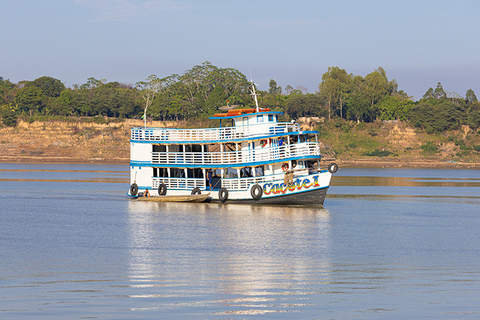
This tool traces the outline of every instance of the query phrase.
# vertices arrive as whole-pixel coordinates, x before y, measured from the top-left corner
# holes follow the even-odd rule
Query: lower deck
[[[173,185],[169,179],[162,180],[154,179],[139,181],[135,185],[136,189],[130,189],[130,196],[143,196],[143,193],[148,189],[151,196],[184,196],[188,195],[210,193],[211,195],[210,201],[219,201],[224,202],[234,201],[237,203],[258,203],[281,204],[323,204],[332,174],[326,170],[317,171],[309,174],[303,170],[300,172],[288,172],[280,175],[276,175],[252,178],[239,178],[246,187],[239,189],[229,188],[230,179],[220,179],[212,180],[212,186],[202,178],[202,185],[193,183],[187,178],[181,181],[177,181]]]

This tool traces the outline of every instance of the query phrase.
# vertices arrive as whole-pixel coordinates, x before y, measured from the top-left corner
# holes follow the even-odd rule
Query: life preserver
[[[222,187],[222,189],[221,187],[218,193],[218,197],[221,202],[224,203],[228,200],[228,190],[226,188]]]
[[[263,189],[262,188],[259,184],[255,184],[251,189],[250,194],[251,192],[251,195],[254,200],[258,200],[262,197],[263,193]]]
[[[333,174],[334,173],[336,173],[338,169],[338,165],[335,163],[330,163],[327,168],[329,172]]]
[[[137,195],[138,191],[138,185],[135,183],[133,183],[130,187],[129,191],[132,196],[133,196]]]
[[[201,192],[200,188],[197,187],[193,189],[191,193],[191,195],[200,195],[201,193]]]
[[[284,163],[282,166],[282,170],[285,171],[286,171],[290,168],[289,167],[288,163]]]
[[[163,183],[161,183],[158,188],[158,194],[161,195],[166,195],[167,191],[167,186]]]

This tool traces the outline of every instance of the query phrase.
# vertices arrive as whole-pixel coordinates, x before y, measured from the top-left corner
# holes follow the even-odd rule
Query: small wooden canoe
[[[197,203],[206,201],[210,195],[210,193],[205,193],[207,194],[189,195],[165,196],[142,197],[137,197],[138,201],[144,201],[165,202],[195,202]]]

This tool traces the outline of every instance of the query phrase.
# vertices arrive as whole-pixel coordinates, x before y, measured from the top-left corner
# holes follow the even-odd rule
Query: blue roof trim
[[[258,112],[250,113],[239,115],[231,116],[213,117],[209,117],[209,119],[227,119],[240,118],[257,115],[272,114],[278,114],[282,115],[284,114],[283,112],[275,111],[265,111],[263,112]]]
[[[267,165],[286,162],[292,160],[296,160],[321,159],[321,155],[317,156],[313,156],[293,157],[285,159],[271,161],[240,163],[238,165],[232,164],[214,164],[210,165],[202,164],[154,164],[150,162],[146,161],[130,161],[130,166],[139,167],[147,167],[170,168],[184,168],[191,169],[195,168],[210,169],[236,168],[251,167],[258,166]]]
[[[295,136],[303,134],[319,134],[319,131],[298,131],[294,132],[291,132],[275,134],[268,134],[270,135],[252,137],[244,139],[235,139],[213,140],[188,140],[183,141],[155,140],[151,141],[139,140],[130,140],[131,143],[139,143],[162,144],[173,144],[177,145],[182,144],[207,144],[222,143],[235,142],[250,141],[287,136]]]

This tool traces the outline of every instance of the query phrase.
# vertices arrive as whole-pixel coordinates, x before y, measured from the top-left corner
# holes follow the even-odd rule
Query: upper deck
[[[284,113],[271,111],[266,108],[260,112],[241,112],[244,110],[255,110],[253,109],[244,109],[240,111],[232,110],[224,114],[217,114],[209,119],[220,119],[220,124],[224,121],[231,121],[231,126],[212,128],[187,129],[136,127],[131,129],[131,142],[150,142],[168,144],[211,143],[232,142],[238,142],[248,140],[258,139],[281,134],[287,134],[291,132],[299,132],[300,128],[298,124],[289,122],[278,122],[278,115]]]

